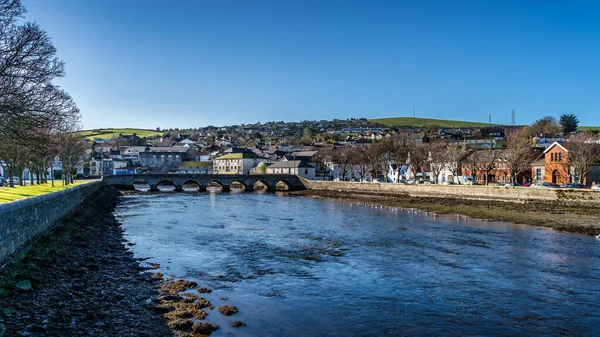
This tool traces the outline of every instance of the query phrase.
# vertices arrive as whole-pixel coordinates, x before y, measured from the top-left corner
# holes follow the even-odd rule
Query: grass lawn
[[[17,186],[13,188],[9,187],[0,187],[0,204],[30,197],[62,190],[79,185],[89,183],[89,181],[78,181],[72,184],[65,186],[63,185],[62,181],[55,181],[55,185],[53,188],[51,182],[44,184],[29,186]]]
[[[577,128],[580,130],[588,131],[599,130],[600,132],[600,126],[581,126]]]
[[[119,134],[128,135],[133,135],[133,133],[140,137],[152,137],[158,135],[162,135],[165,133],[161,131],[150,130],[146,129],[126,128],[106,128],[108,129],[103,129],[83,130],[78,133],[86,137],[91,140],[95,138],[112,138],[118,136]]]
[[[400,127],[426,127],[430,125],[437,125],[443,127],[478,127],[491,126],[487,123],[476,122],[462,121],[453,120],[431,119],[424,118],[402,117],[395,117],[393,118],[388,118],[370,119],[369,122],[380,123],[391,127],[395,126]],[[496,123],[491,125],[497,125]]]

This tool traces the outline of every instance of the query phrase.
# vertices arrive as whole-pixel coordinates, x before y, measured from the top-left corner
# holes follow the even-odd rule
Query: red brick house
[[[544,151],[544,182],[548,182],[561,185],[571,182],[570,181],[568,158],[568,150],[564,146],[557,142],[555,142]]]

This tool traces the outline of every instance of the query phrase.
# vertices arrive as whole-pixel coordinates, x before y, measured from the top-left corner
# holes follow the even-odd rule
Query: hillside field
[[[370,119],[369,122],[380,123],[390,127],[396,126],[397,127],[426,127],[430,125],[438,125],[442,127],[446,127],[450,128],[457,127],[478,127],[491,126],[487,123],[476,122],[462,121],[453,120],[431,119],[424,118],[402,117],[394,117],[392,118],[386,118]]]
[[[117,136],[120,134],[127,135],[131,135],[135,134],[140,137],[151,137],[164,134],[164,132],[160,131],[144,129],[128,128],[107,128],[105,129],[101,129],[85,130],[78,132],[82,135],[86,137],[91,140],[95,138],[112,138]]]
[[[600,131],[600,126],[580,126],[579,128],[580,130],[589,131],[597,130]]]

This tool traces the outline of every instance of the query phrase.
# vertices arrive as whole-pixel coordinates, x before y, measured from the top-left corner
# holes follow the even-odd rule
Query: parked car
[[[600,190],[600,184],[595,184],[597,185],[593,185],[591,188],[591,189],[596,190]]]
[[[528,183],[521,184],[522,187],[530,187],[532,183],[528,182]]]
[[[532,189],[533,187],[538,188],[556,188],[556,186],[554,184],[546,182],[541,182],[543,183],[535,183],[531,185]]]
[[[562,188],[587,188],[587,186],[583,185],[584,184],[574,183],[568,183],[560,186]]]
[[[442,185],[452,185],[457,184],[453,181],[446,181],[442,182]]]
[[[12,181],[14,185],[18,185],[20,181],[21,180],[17,177],[12,177]]]
[[[517,182],[506,182],[501,185],[506,186],[520,186],[522,185]]]

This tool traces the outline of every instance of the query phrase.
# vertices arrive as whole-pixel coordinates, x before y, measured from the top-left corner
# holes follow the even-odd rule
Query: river
[[[427,214],[410,210],[370,207],[354,203],[258,193],[153,193],[123,197],[114,214],[123,224],[126,239],[135,244],[131,248],[137,257],[150,257],[149,262],[159,263],[165,276],[194,280],[201,286],[213,289],[213,293],[201,294],[215,305],[234,304],[241,312],[231,317],[222,316],[217,310],[210,311],[206,320],[221,326],[212,336],[359,336],[414,335],[600,335],[600,240],[594,237],[553,231],[535,227]],[[245,322],[247,327],[233,329],[228,324],[236,319]]]

